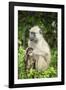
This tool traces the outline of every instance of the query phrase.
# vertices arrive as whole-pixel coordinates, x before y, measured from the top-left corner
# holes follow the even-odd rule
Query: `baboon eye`
[[[42,32],[43,31],[39,30],[39,33],[42,34]]]
[[[31,34],[36,34],[33,32],[31,32]]]
[[[32,34],[30,35],[35,36],[35,33],[33,32],[30,33]]]

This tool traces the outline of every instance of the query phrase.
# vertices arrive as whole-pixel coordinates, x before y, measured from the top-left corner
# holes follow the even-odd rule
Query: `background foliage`
[[[19,79],[32,78],[41,78],[56,77],[57,75],[57,13],[51,12],[33,12],[29,11],[31,12],[27,11],[29,12],[25,11],[19,11],[18,14],[18,77]],[[26,47],[28,47],[27,43],[29,38],[29,29],[35,25],[37,25],[42,29],[44,38],[45,38],[49,45],[51,49],[51,55],[52,55],[51,59],[51,63],[49,67],[46,71],[40,72],[35,71],[37,70],[30,69],[30,70],[31,71],[27,72],[27,76],[26,77],[25,66],[25,61],[24,63],[25,57],[25,51]]]

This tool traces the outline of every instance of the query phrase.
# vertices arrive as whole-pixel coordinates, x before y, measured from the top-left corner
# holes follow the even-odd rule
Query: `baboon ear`
[[[42,34],[42,30],[39,30],[39,33]]]

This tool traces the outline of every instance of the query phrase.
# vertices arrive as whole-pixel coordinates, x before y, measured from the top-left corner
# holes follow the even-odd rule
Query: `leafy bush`
[[[44,71],[40,72],[36,71],[36,70],[31,68],[30,71],[26,72],[25,69],[25,51],[22,46],[20,46],[18,52],[18,78],[20,79],[33,78],[47,78],[56,77],[57,75],[57,53],[56,49],[52,49],[51,53],[52,57],[51,59],[51,63],[48,69]],[[27,72],[27,76],[26,74]]]
[[[18,50],[18,78],[20,79],[25,78],[25,57],[24,59],[25,55],[25,50],[20,46]]]

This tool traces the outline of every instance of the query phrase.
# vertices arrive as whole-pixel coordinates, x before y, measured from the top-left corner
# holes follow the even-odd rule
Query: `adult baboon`
[[[51,55],[49,46],[45,39],[43,37],[41,29],[37,26],[32,27],[29,31],[29,35],[28,48],[32,48],[33,49],[32,52],[32,59],[35,60],[35,69],[38,71],[43,71],[47,69],[51,60]]]

